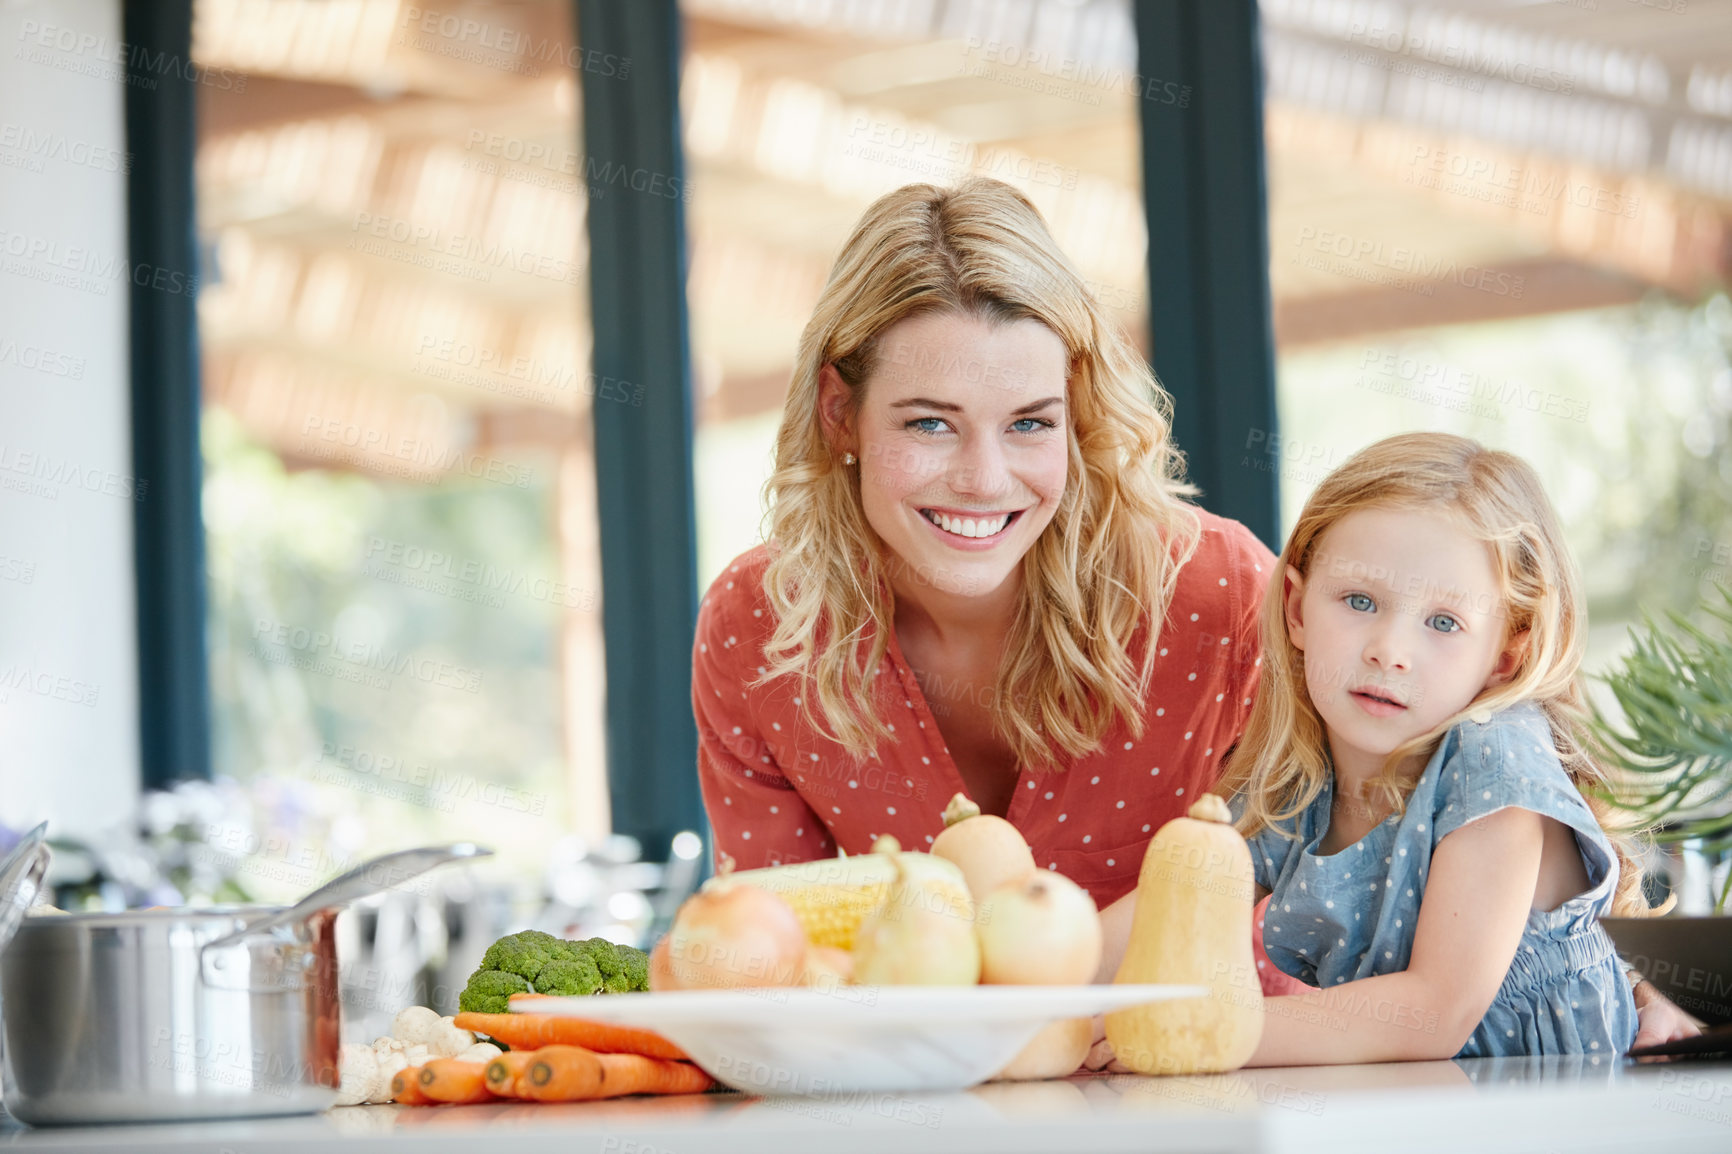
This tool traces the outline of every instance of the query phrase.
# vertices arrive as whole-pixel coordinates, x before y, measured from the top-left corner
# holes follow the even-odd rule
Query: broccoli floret
[[[514,993],[532,992],[531,983],[519,975],[496,969],[483,968],[477,970],[470,978],[459,999],[459,1009],[464,1012],[505,1013],[509,1010],[509,996]]]
[[[603,939],[591,939],[596,946],[595,959],[602,976],[606,992],[615,993],[644,991],[648,989],[648,955],[632,947],[608,942]]]
[[[509,1011],[509,995],[526,991],[565,997],[643,991],[648,989],[648,958],[643,952],[599,938],[569,942],[539,931],[525,931],[501,938],[489,947],[460,997],[461,1010],[502,1014]]]
[[[481,961],[480,970],[498,970],[517,975],[533,983],[544,966],[556,957],[563,956],[563,947],[569,944],[542,931],[527,930],[500,938],[488,948]]]
[[[595,960],[588,956],[555,958],[544,967],[534,983],[535,991],[545,994],[564,996],[584,996],[601,992],[603,984],[603,976]]]

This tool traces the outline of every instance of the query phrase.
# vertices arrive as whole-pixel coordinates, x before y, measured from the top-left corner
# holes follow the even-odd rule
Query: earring
[[[851,452],[845,452],[843,456],[844,464],[850,466],[855,464],[857,460],[856,456]]]

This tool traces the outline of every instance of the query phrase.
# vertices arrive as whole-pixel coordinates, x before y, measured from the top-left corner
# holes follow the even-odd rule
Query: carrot
[[[436,1102],[467,1104],[491,1100],[493,1096],[487,1086],[485,1078],[485,1064],[458,1060],[454,1058],[440,1058],[429,1061],[420,1067],[417,1081],[422,1093],[428,1098]]]
[[[573,1045],[597,1052],[634,1054],[669,1060],[689,1060],[689,1056],[665,1038],[651,1031],[569,1017],[539,1014],[492,1014],[468,1012],[456,1014],[455,1025],[459,1028],[485,1034],[515,1050],[534,1050],[550,1045]]]
[[[608,1097],[631,1094],[681,1095],[702,1093],[713,1085],[713,1079],[696,1065],[687,1061],[671,1061],[634,1054],[616,1053],[599,1055],[604,1070],[604,1085]]]
[[[639,1094],[696,1094],[711,1087],[713,1079],[689,1062],[663,1060],[635,1054],[608,1053],[596,1054],[578,1047],[555,1045],[538,1050],[518,1084],[520,1095],[542,1101],[579,1101]]]
[[[490,1061],[486,1066],[485,1077],[488,1088],[495,1096],[511,1098],[520,1097],[515,1088],[515,1084],[525,1071],[537,1052],[533,1050],[511,1050]]]
[[[600,1055],[578,1046],[555,1044],[533,1051],[533,1058],[517,1082],[517,1092],[522,1097],[539,1101],[582,1101],[601,1097],[604,1075]]]
[[[394,1101],[404,1105],[433,1105],[433,1100],[423,1093],[418,1080],[421,1066],[410,1066],[398,1071],[394,1074],[391,1087]]]

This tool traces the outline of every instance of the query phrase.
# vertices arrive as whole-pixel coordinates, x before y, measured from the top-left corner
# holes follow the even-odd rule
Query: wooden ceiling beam
[[[1464,266],[1452,277],[1397,287],[1384,287],[1275,299],[1274,325],[1278,349],[1285,350],[1391,331],[1523,317],[1635,303],[1653,289],[1630,277],[1568,259],[1545,259],[1492,266]]]

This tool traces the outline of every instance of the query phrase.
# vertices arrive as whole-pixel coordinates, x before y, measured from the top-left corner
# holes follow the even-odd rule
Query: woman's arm
[[[835,844],[809,804],[772,762],[766,764],[758,754],[745,761],[736,751],[762,749],[763,745],[745,734],[724,736],[713,728],[699,724],[699,780],[719,868],[724,854],[741,870],[835,856]]]
[[[1128,945],[1137,896],[1135,889],[1100,911],[1103,949],[1100,964],[1093,980],[1095,984],[1105,984],[1113,982]]]
[[[744,694],[756,674],[737,638],[750,635],[740,624],[729,621],[731,607],[713,591],[700,608],[693,654],[693,709],[698,735],[698,776],[719,869],[724,855],[740,870],[833,856],[836,848],[827,828],[778,763]]]
[[[1306,995],[1265,999],[1264,1034],[1249,1066],[1279,1066],[1453,1058],[1478,1026],[1507,974],[1525,926],[1539,872],[1543,833],[1541,815],[1511,806],[1469,823],[1443,838],[1434,852],[1407,970],[1347,983]]]

